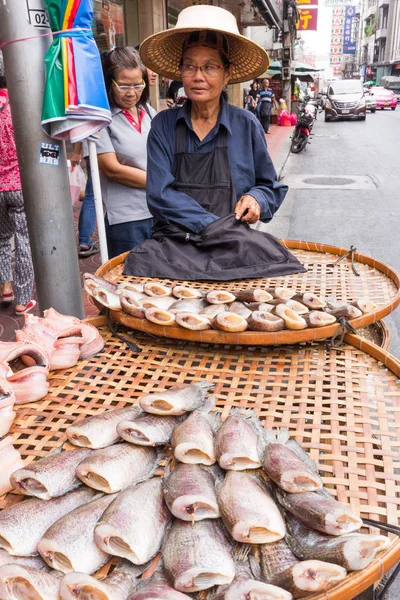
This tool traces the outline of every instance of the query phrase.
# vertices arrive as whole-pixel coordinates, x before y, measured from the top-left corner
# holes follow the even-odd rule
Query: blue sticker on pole
[[[38,160],[39,164],[43,164],[55,166],[58,166],[60,161],[60,147],[59,145],[42,142],[40,145],[39,158]]]

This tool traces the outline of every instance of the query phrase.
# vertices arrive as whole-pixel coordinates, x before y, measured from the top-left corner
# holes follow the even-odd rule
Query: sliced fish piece
[[[139,300],[139,303],[145,310],[149,308],[158,308],[163,310],[167,310],[171,305],[175,303],[175,299],[171,296],[156,296],[152,297],[146,296]]]
[[[103,448],[111,445],[119,440],[119,435],[117,431],[117,426],[120,421],[135,419],[140,412],[139,406],[129,406],[124,408],[108,410],[100,414],[92,415],[76,421],[66,429],[66,434],[69,441],[73,444],[77,446],[95,449]]]
[[[28,496],[34,496],[43,500],[48,500],[60,496],[73,489],[79,487],[81,483],[74,473],[78,464],[90,454],[91,450],[79,448],[73,450],[53,453],[45,457],[32,462],[28,465],[15,471],[12,475],[10,480],[13,487],[18,492]]]
[[[121,307],[124,312],[133,316],[136,318],[143,319],[145,318],[145,310],[141,303],[140,305],[139,299],[128,290],[123,289],[119,294],[120,301]]]
[[[362,521],[360,517],[355,514],[349,505],[339,502],[329,495],[319,491],[315,491],[292,494],[288,494],[276,489],[276,495],[281,505],[287,510],[296,516],[307,526],[327,534],[337,536],[356,531],[362,526]]]
[[[175,467],[172,471],[168,468],[164,477],[164,495],[167,506],[173,515],[181,520],[193,522],[205,519],[211,519],[220,517],[215,488],[215,477],[210,470],[200,465],[192,464],[177,463]]]
[[[149,296],[172,296],[172,288],[163,284],[159,282],[146,282],[144,285],[144,292]]]
[[[25,557],[15,556],[11,556],[5,549],[0,549],[0,566],[11,564],[18,564],[23,566],[27,566],[39,569],[47,569],[47,565],[40,556]]]
[[[172,290],[173,296],[180,299],[203,298],[205,293],[198,289],[182,285],[175,285]]]
[[[209,318],[213,318],[214,317],[221,312],[224,312],[228,310],[228,305],[224,304],[220,304],[218,305],[208,305],[201,309],[198,314],[208,316]]]
[[[62,578],[59,591],[61,600],[126,600],[137,587],[138,577],[143,570],[143,567],[139,567],[127,561],[120,561],[116,566],[112,573],[101,581],[89,575],[79,572],[73,572],[69,573]]]
[[[178,415],[195,410],[203,406],[206,402],[207,393],[214,387],[214,383],[205,381],[201,381],[191,385],[185,384],[173,386],[169,390],[161,392],[156,392],[143,396],[140,400],[140,405],[143,410],[150,413],[164,415]]]
[[[175,314],[170,312],[166,310],[160,309],[156,307],[152,307],[145,310],[145,315],[146,319],[158,325],[168,326],[172,326],[176,324],[175,319]]]
[[[184,312],[189,313],[199,313],[203,309],[208,306],[204,299],[192,298],[194,299],[184,299],[178,300],[169,306],[169,312],[176,313]]]
[[[300,315],[304,315],[308,313],[309,312],[309,308],[302,303],[296,300],[292,299],[291,299],[284,303],[296,313]]]
[[[276,504],[259,477],[239,471],[228,471],[223,482],[217,486],[218,503],[223,521],[230,534],[236,541],[248,544],[264,544],[276,541],[283,538],[286,532],[285,523]]]
[[[95,528],[95,541],[104,552],[127,559],[135,564],[144,564],[154,556],[160,549],[166,531],[170,524],[171,516],[165,503],[162,490],[162,479],[157,476],[136,486],[131,486],[120,494],[110,505],[106,510]]]
[[[116,293],[117,289],[118,289],[118,285],[111,282],[94,274],[90,273],[83,273],[84,286],[85,290],[91,295],[93,295],[93,292],[96,287],[103,287],[111,292]]]
[[[235,294],[237,300],[241,302],[254,303],[268,303],[273,297],[271,293],[266,290],[259,288],[255,288],[253,289],[249,288],[236,293]]]
[[[45,531],[57,520],[75,508],[91,500],[95,493],[90,488],[82,488],[72,491],[60,497],[45,501],[38,498],[28,499],[7,508],[0,512],[0,548],[7,550],[9,554],[19,556],[29,556],[37,554],[37,546]]]
[[[285,304],[278,304],[275,308],[275,314],[283,319],[287,328],[293,330],[299,330],[307,328],[307,323],[305,319]]]
[[[54,523],[44,534],[38,545],[38,550],[44,561],[53,569],[66,573],[78,571],[89,574],[93,573],[106,563],[110,557],[97,546],[94,539],[94,530],[95,526],[108,506],[115,499],[116,495],[105,495],[73,510]]]
[[[82,359],[98,354],[104,347],[105,341],[95,326],[80,320],[75,317],[64,315],[57,312],[54,308],[50,308],[44,311],[45,321],[49,323],[57,331],[59,335],[66,330],[74,331],[78,332],[82,339],[80,340],[79,345],[80,353],[79,358]]]
[[[220,467],[226,470],[237,470],[256,469],[262,466],[262,458],[264,450],[264,443],[262,438],[263,430],[260,422],[253,410],[247,410],[243,416],[240,409],[231,409],[231,413],[216,432],[215,441],[216,454]]]
[[[316,560],[304,561],[299,561],[291,551],[284,540],[261,546],[261,569],[263,580],[273,585],[280,587],[288,591],[292,594],[294,599],[305,597],[313,593],[327,590],[333,584],[344,579],[347,574],[346,570],[342,567],[329,563]]]
[[[113,292],[106,288],[101,286],[94,288],[92,295],[100,304],[111,310],[121,310],[120,295],[115,292]]]
[[[54,351],[54,344],[58,337],[58,334],[55,328],[43,318],[35,316],[30,313],[26,313],[24,316],[24,325],[22,329],[16,331],[16,338],[17,342],[25,342],[28,344],[33,343],[36,348],[40,348],[41,353],[45,353],[47,359],[39,361],[42,363],[47,362],[48,364]],[[36,357],[28,352],[26,354],[22,354],[22,359],[29,367],[37,363]],[[0,355],[0,360],[3,360],[1,354]]]
[[[274,297],[285,302],[289,300],[295,296],[296,294],[296,290],[281,286],[279,286],[274,289]]]
[[[269,312],[273,311],[275,307],[275,304],[269,303],[257,302],[253,302],[251,303],[247,303],[248,308],[252,311]]]
[[[252,312],[244,303],[239,301],[235,301],[230,304],[228,308],[229,312],[232,312],[241,316],[246,319],[250,316]]]
[[[7,380],[15,395],[15,405],[36,401],[41,399],[47,394],[49,386],[48,377],[50,364],[47,353],[38,345],[30,341],[21,340],[16,342],[0,342],[0,378]],[[25,364],[29,363],[28,367],[14,372],[11,368],[10,363],[20,358]],[[23,330],[17,330],[16,335],[18,340],[18,334]]]
[[[90,456],[79,464],[76,469],[76,475],[81,481],[90,487],[99,490],[108,494],[112,494],[151,476],[157,467],[158,454],[154,448],[138,446],[123,442],[109,447],[93,451]]]
[[[183,313],[176,313],[175,317],[176,321],[180,326],[190,330],[205,330],[211,328],[210,320],[209,316],[203,314],[195,313]]]
[[[213,318],[212,323],[213,328],[223,331],[230,332],[240,332],[244,331],[248,328],[248,324],[245,318],[235,313],[231,312],[223,312],[219,313]]]
[[[377,310],[378,306],[377,304],[373,302],[366,299],[359,299],[351,303],[363,313],[365,314],[373,312]]]
[[[319,296],[313,293],[305,292],[307,293],[302,294],[299,301],[310,309],[313,310],[321,309],[326,307],[326,301]],[[296,299],[297,301],[297,296]]]
[[[166,577],[161,572],[156,572],[156,574],[149,580],[144,579],[138,586],[134,593],[129,598],[129,600],[190,600],[191,597],[176,590],[170,586]]]
[[[193,523],[176,520],[167,534],[162,553],[166,572],[175,589],[186,593],[195,592],[210,588],[216,585],[222,585],[231,583],[235,575],[235,567],[232,555],[232,548],[224,533],[218,520],[210,519]]]
[[[190,464],[194,464],[213,465],[216,461],[216,457],[214,445],[214,432],[211,419],[207,414],[200,410],[196,410],[190,414],[188,418],[174,429],[171,439],[171,444],[175,458],[183,463]]]
[[[10,482],[10,476],[14,471],[23,467],[24,463],[19,452],[13,445],[13,440],[12,436],[8,436],[0,440],[0,463],[1,467],[0,476],[0,496],[7,493],[12,490],[12,486]]]
[[[5,378],[0,379],[0,438],[5,436],[10,429],[14,420],[16,413],[14,410],[14,406],[16,399],[14,391],[12,387]]]
[[[311,310],[308,314],[302,315],[309,327],[322,327],[331,325],[336,322],[336,317],[333,315],[321,310]]]
[[[185,417],[185,415],[175,416],[165,416],[155,415],[148,413],[143,413],[138,416],[132,418],[132,420],[124,420],[118,423],[117,428],[117,432],[122,439],[132,444],[147,446],[157,446],[171,443],[171,436],[174,429]]]
[[[54,572],[50,572],[32,567],[15,564],[9,564],[0,567],[0,596],[1,600],[59,600],[58,592],[62,575],[61,573]]]
[[[128,280],[124,281],[120,282],[117,287],[118,291],[122,290],[126,290],[130,291],[144,295],[144,283],[132,282]]]
[[[250,330],[257,331],[263,331],[272,332],[279,331],[285,329],[285,322],[282,318],[268,312],[256,311],[252,312],[247,320],[248,324]]]
[[[328,313],[334,316],[338,319],[343,317],[350,320],[352,319],[361,317],[363,313],[360,309],[350,304],[332,309],[327,309]]]
[[[213,304],[229,304],[235,301],[236,299],[235,295],[225,290],[214,290],[206,293],[206,299],[208,303]]]
[[[286,540],[292,551],[302,560],[321,560],[342,566],[348,571],[360,570],[366,568],[375,558],[377,554],[390,546],[390,538],[380,535],[366,535],[358,533],[347,534],[340,536],[332,536],[318,532],[305,526],[292,514],[285,512],[285,519],[288,531],[286,535]]]
[[[265,430],[264,437],[267,443],[264,454],[263,463],[263,467],[269,478],[285,491],[291,493],[300,493],[308,491],[314,491],[322,489],[323,485],[322,481],[318,474],[311,468],[286,445],[290,437],[290,435],[287,429],[282,429],[277,432],[270,430]]]

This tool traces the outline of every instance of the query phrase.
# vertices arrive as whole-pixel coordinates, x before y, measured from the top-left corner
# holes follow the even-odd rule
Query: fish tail
[[[221,426],[221,413],[219,412],[214,411],[209,413],[205,415],[211,426],[214,432]]]
[[[249,544],[245,544],[241,543],[236,545],[235,549],[235,553],[234,557],[235,561],[242,562],[247,562],[249,558],[249,554],[252,548],[253,547]]]
[[[278,443],[286,444],[287,442],[290,438],[290,433],[288,429],[289,428],[279,428],[277,432],[277,439]]]
[[[212,395],[207,398],[204,399],[204,401],[203,405],[198,408],[197,410],[203,414],[205,414],[205,415],[209,413],[215,408],[216,398],[216,397]]]
[[[266,446],[271,443],[277,443],[286,444],[290,437],[290,434],[287,428],[278,429],[276,430],[268,429],[264,430],[263,435]]]
[[[194,386],[203,391],[206,392],[211,390],[214,389],[216,383],[208,381],[204,380],[206,381],[195,382]]]
[[[256,411],[252,408],[245,409],[241,407],[232,407],[230,410],[229,416],[243,417],[244,419],[249,420],[254,419],[252,418],[257,417]]]
[[[248,561],[250,566],[250,570],[252,574],[254,579],[258,581],[262,581],[262,577],[261,568],[260,564],[256,556],[252,554],[251,553],[248,557]]]

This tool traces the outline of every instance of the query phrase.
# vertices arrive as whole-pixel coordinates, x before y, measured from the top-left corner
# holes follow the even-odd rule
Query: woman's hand
[[[260,207],[257,201],[251,195],[245,194],[240,199],[236,204],[235,211],[236,219],[241,220],[246,223],[253,224],[257,222],[260,218]]]

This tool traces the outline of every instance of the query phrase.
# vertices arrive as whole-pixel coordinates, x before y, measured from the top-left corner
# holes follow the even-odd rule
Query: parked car
[[[372,113],[376,113],[376,100],[373,94],[370,93],[369,89],[364,89],[364,97],[366,105],[366,110],[368,110]]]
[[[331,82],[328,87],[325,105],[325,121],[329,121],[333,119],[338,119],[349,118],[362,120],[366,120],[366,105],[363,88],[360,80],[356,79],[351,79],[347,80],[344,79]]]
[[[386,108],[390,108],[395,111],[397,104],[397,99],[395,95],[392,91],[382,87],[375,87],[370,90],[376,100],[376,108],[383,110]]]

